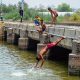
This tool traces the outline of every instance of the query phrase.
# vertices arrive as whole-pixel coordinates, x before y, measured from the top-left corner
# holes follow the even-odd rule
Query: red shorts
[[[49,49],[57,45],[55,42],[53,43],[51,43],[47,44],[47,48]]]

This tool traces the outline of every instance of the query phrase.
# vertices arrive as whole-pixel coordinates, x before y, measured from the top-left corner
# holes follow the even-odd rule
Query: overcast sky
[[[24,0],[29,6],[30,7],[36,7],[34,6],[39,7],[40,5],[44,5],[44,7],[48,7],[53,6],[57,7],[58,5],[62,3],[66,3],[70,5],[71,8],[80,8],[80,0]],[[22,0],[2,0],[3,3],[6,4],[16,4],[20,1]],[[0,1],[1,2],[1,0]]]

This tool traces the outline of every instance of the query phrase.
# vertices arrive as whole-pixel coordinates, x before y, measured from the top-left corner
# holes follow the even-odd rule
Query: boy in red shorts
[[[40,66],[41,68],[43,66],[44,62],[44,56],[48,50],[49,49],[53,47],[57,46],[57,45],[60,41],[64,39],[64,37],[62,37],[58,39],[54,42],[50,43],[49,43],[38,53],[36,58],[37,62],[35,66],[36,67],[37,67],[39,62],[42,60],[42,62]]]

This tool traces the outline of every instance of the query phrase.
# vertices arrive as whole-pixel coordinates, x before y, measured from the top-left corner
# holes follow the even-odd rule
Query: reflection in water
[[[7,45],[1,42],[0,45],[0,80],[79,80],[79,77],[72,76],[68,76],[67,73],[67,66],[64,66],[64,64],[59,63],[52,61],[46,61],[44,66],[42,67],[44,68],[34,68],[35,60],[35,56],[34,52],[23,51],[18,49],[16,46],[11,45]]]

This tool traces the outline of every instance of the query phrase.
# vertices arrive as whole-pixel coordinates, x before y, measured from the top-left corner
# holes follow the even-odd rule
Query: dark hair
[[[37,56],[36,59],[37,61],[41,61],[40,60]]]
[[[50,6],[49,8],[48,6],[48,10],[51,10]]]

